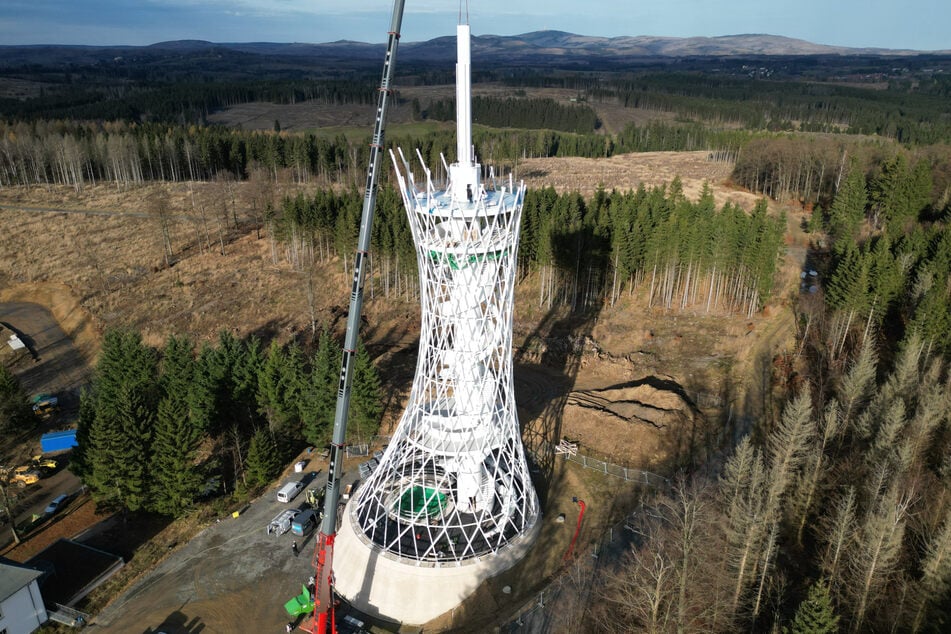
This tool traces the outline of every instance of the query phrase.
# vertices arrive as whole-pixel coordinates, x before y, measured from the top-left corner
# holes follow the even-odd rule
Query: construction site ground
[[[170,634],[192,634],[196,632],[282,632],[289,619],[283,608],[284,603],[301,592],[301,587],[313,573],[312,558],[316,533],[301,539],[289,532],[279,535],[267,533],[267,524],[284,509],[298,507],[305,501],[302,494],[286,505],[277,501],[276,492],[284,482],[302,477],[291,470],[235,517],[226,516],[211,523],[194,538],[179,546],[154,569],[142,577],[95,618],[96,630],[115,633],[164,631]],[[326,462],[314,458],[306,469],[322,469],[313,482],[316,487],[324,484]],[[301,554],[296,557],[292,551],[294,541],[298,546]]]

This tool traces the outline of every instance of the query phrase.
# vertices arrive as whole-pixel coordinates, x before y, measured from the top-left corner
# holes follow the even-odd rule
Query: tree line
[[[940,213],[947,206],[951,189],[951,152],[946,144],[917,148],[911,150],[873,139],[851,139],[840,136],[790,135],[770,135],[751,138],[747,143],[737,144],[736,158],[731,178],[738,185],[778,200],[795,199],[807,206],[818,204],[828,207],[839,189],[845,176],[853,164],[863,171],[867,177],[877,178],[878,173],[898,155],[917,170],[919,179],[930,179],[929,204]]]
[[[678,178],[666,186],[623,192],[598,190],[590,202],[575,193],[559,195],[551,188],[526,193],[520,251],[520,266],[539,272],[539,304],[549,306],[556,300],[576,308],[602,302],[613,304],[626,286],[628,293],[644,292],[649,306],[656,305],[669,309],[692,309],[750,313],[760,309],[770,296],[782,248],[785,218],[768,214],[764,199],[749,213],[730,203],[717,210],[710,188],[706,186],[696,203],[685,198]]]
[[[135,185],[148,181],[212,180],[221,173],[229,173],[238,179],[245,179],[256,166],[260,166],[276,178],[278,171],[288,170],[297,182],[307,182],[313,179],[335,180],[357,168],[367,151],[342,137],[328,138],[320,136],[248,131],[212,126],[184,126],[156,124],[45,122],[30,124],[0,125],[0,186],[47,184],[63,184],[79,189],[88,184],[113,183],[119,186]]]
[[[126,186],[151,181],[209,180],[226,171],[239,180],[247,177],[256,165],[276,176],[285,171],[298,183],[314,182],[357,181],[368,160],[369,136],[363,142],[335,136],[266,131],[247,131],[216,126],[182,126],[173,124],[87,123],[60,120],[0,125],[0,186],[61,184],[80,189],[86,185],[105,182]],[[512,165],[522,158],[574,156],[596,158],[634,151],[713,149],[733,156],[749,135],[736,132],[710,133],[697,128],[652,124],[641,129],[630,125],[621,135],[581,134],[551,130],[500,130],[476,128],[472,140],[481,148],[480,157],[486,164]],[[434,174],[442,171],[440,153],[450,162],[455,160],[455,138],[452,130],[391,137],[388,147],[419,148]]]
[[[827,230],[832,241],[825,294],[829,306],[838,313],[844,339],[851,327],[884,327],[893,332],[914,332],[943,354],[951,352],[951,230],[948,225],[948,206],[938,221],[928,220],[933,211],[931,174],[925,161],[911,165],[902,153],[884,162],[877,176],[867,180],[863,170],[856,164],[851,165],[827,214],[820,209],[813,212],[814,224]]]
[[[289,104],[307,101],[330,105],[375,104],[376,92],[370,82],[341,79],[322,79],[318,80],[276,80],[188,82],[184,81],[139,81],[114,84],[99,81],[61,86],[27,99],[0,98],[0,118],[12,122],[26,122],[68,120],[140,123],[147,122],[175,123],[181,125],[204,124],[211,113],[234,105],[261,101],[283,104]]]
[[[677,178],[670,185],[627,192],[598,190],[589,201],[576,192],[560,194],[551,187],[525,192],[518,262],[520,278],[537,275],[539,306],[567,305],[575,311],[616,301],[625,288],[628,293],[643,292],[651,305],[680,310],[685,308],[753,314],[769,300],[783,247],[785,217],[768,213],[765,198],[748,213],[730,202],[717,209],[709,186],[695,203],[687,199]],[[312,197],[302,194],[284,199],[278,213],[268,217],[271,237],[281,245],[280,251],[297,270],[307,270],[316,262],[326,262],[340,254],[344,268],[350,264],[347,256],[355,247],[363,196],[354,188],[341,193],[319,189]],[[401,198],[392,187],[383,187],[378,197],[367,283],[368,292],[414,299],[418,288],[415,250]]]
[[[218,493],[223,485],[225,493],[257,488],[270,482],[304,443],[323,447],[329,440],[335,406],[341,350],[332,334],[322,330],[313,353],[307,354],[297,343],[264,345],[256,336],[240,339],[224,331],[216,343],[196,347],[188,339],[170,336],[160,351],[143,343],[137,332],[113,330],[106,333],[91,385],[81,393],[77,445],[70,465],[100,505],[130,511],[152,511],[176,517],[190,510],[201,496]],[[355,359],[355,380],[350,412],[350,438],[367,441],[377,430],[383,410],[380,378],[362,345]]]
[[[0,185],[64,184],[78,188],[99,182],[113,182],[118,186],[154,181],[207,180],[225,172],[244,180],[256,166],[276,176],[283,171],[297,182],[356,182],[368,159],[368,141],[303,133],[248,131],[211,126],[146,123],[89,123],[61,120],[0,125]],[[734,181],[750,190],[779,199],[794,197],[806,202],[827,202],[836,189],[848,159],[859,158],[870,170],[886,154],[905,151],[879,141],[839,136],[791,136],[745,130],[722,129],[698,122],[652,122],[642,125],[629,124],[617,135],[565,132],[549,129],[498,129],[477,127],[472,135],[484,164],[513,166],[522,158],[574,156],[597,159],[634,151],[676,151],[711,150],[715,159],[735,161]],[[442,169],[441,153],[450,162],[455,159],[455,141],[452,130],[391,137],[389,146],[419,147],[426,163],[437,175]],[[915,155],[929,160],[941,186],[951,184],[951,161],[945,145],[922,148]],[[582,111],[585,107],[563,107],[568,111]]]

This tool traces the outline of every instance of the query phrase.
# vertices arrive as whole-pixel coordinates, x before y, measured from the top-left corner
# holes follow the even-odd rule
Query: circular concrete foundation
[[[336,591],[358,609],[368,615],[410,625],[421,625],[456,607],[484,581],[510,568],[525,556],[539,531],[541,523],[539,515],[530,528],[507,544],[497,553],[459,562],[426,562],[397,557],[369,541],[356,526],[350,503],[344,512],[343,521],[335,540],[333,566]]]

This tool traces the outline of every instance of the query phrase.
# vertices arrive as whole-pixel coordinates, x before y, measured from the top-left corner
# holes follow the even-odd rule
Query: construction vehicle
[[[311,634],[336,634],[333,588],[333,546],[336,534],[344,446],[353,380],[353,362],[356,355],[362,311],[367,258],[369,254],[377,194],[378,174],[381,168],[381,157],[384,149],[386,116],[399,39],[405,0],[394,0],[391,27],[389,31],[380,87],[378,91],[378,104],[370,153],[357,247],[354,260],[353,275],[333,429],[326,490],[323,501],[323,518],[314,553],[315,583],[312,617],[301,624],[300,629]]]
[[[32,466],[27,465],[15,468],[10,482],[22,488],[36,483],[42,478],[41,472],[34,470]]]
[[[326,492],[323,488],[315,487],[306,490],[306,501],[315,509],[320,506],[324,498]]]
[[[31,400],[33,413],[41,419],[47,419],[51,417],[59,411],[58,398],[54,396],[45,393],[35,395]]]
[[[55,459],[42,456],[43,455],[37,455],[32,457],[31,462],[32,466],[37,469],[44,469],[52,471],[58,467],[58,463]]]

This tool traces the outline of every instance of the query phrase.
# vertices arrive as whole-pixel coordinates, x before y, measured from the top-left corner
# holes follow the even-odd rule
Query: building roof
[[[0,601],[5,600],[42,575],[42,572],[28,567],[8,559],[0,557]]]
[[[68,539],[61,538],[28,560],[27,564],[51,573],[41,581],[41,588],[44,599],[49,604],[58,603],[69,606],[86,595],[97,582],[109,577],[124,565],[121,557]]]

